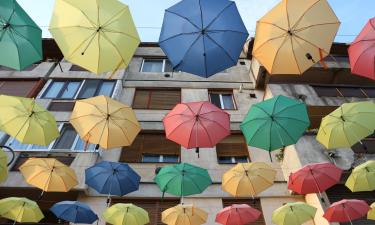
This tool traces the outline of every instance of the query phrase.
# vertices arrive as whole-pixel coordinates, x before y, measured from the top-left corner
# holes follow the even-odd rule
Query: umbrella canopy
[[[0,200],[0,216],[20,223],[36,223],[43,219],[45,217],[37,204],[37,203],[26,198],[23,198],[12,197],[8,198],[5,198]]]
[[[209,148],[214,146],[223,139],[230,134],[230,115],[209,102],[191,102],[189,103],[182,103],[177,105],[164,117],[163,121],[167,138],[181,145],[186,148],[206,147]]]
[[[128,106],[121,103],[106,96],[99,96],[91,98],[77,101],[71,116],[70,122],[82,139],[93,144],[98,144],[105,149],[127,146],[131,145],[137,135],[141,129],[140,125],[133,110]]]
[[[2,182],[6,180],[8,176],[8,166],[7,168],[8,159],[6,154],[3,150],[3,149],[0,148],[0,182]]]
[[[57,160],[52,158],[31,158],[24,162],[19,169],[24,177],[27,183],[40,189],[44,192],[67,192],[71,189],[78,184],[77,178],[74,170]]]
[[[328,55],[340,24],[338,19],[326,0],[311,0],[307,1],[293,0],[283,0],[257,22],[256,34],[253,51],[253,56],[260,61],[270,74],[301,74],[311,67],[315,63]]]
[[[126,204],[118,203],[105,210],[103,214],[103,217],[106,222],[115,225],[143,225],[149,223],[149,217],[148,212],[143,209],[132,204]]]
[[[250,206],[246,204],[233,204],[233,205],[226,207],[219,212],[216,216],[215,222],[225,225],[243,225],[251,223],[256,221],[260,217],[261,213],[259,210],[255,209]]]
[[[370,19],[361,32],[353,42],[349,48],[348,53],[349,51],[349,57],[351,68],[352,73],[372,79],[375,79],[375,21],[375,17]]]
[[[236,65],[244,44],[248,36],[248,33],[240,16],[237,8],[235,2],[226,0],[183,0],[165,11],[164,20],[159,40],[159,44],[171,62],[175,70],[182,71],[198,75],[202,77],[208,77],[235,65]]]
[[[375,203],[372,203],[370,207],[371,208],[368,212],[367,217],[368,220],[375,220]]]
[[[209,175],[207,170],[187,163],[181,163],[181,164],[166,166],[161,169],[156,176],[154,180],[158,185],[160,189],[163,193],[168,193],[177,196],[187,196],[202,193],[206,188],[212,184],[212,181]]]
[[[162,212],[162,222],[168,225],[200,225],[206,223],[208,217],[208,213],[201,209],[193,205],[177,205]]]
[[[354,168],[351,174],[347,180],[345,184],[352,192],[373,191],[375,190],[375,160],[370,160]]]
[[[85,170],[85,183],[89,186],[94,189],[98,192],[102,194],[114,195],[118,196],[122,196],[135,191],[138,190],[141,178],[128,164],[104,161],[103,161]]]
[[[289,189],[299,194],[303,195],[311,193],[319,193],[323,192],[329,188],[333,186],[339,182],[343,171],[331,163],[316,163],[312,164],[308,164],[294,173],[291,173],[289,177],[288,188]]]
[[[253,197],[257,194],[267,189],[273,185],[276,175],[276,170],[275,170],[265,163],[259,162],[255,162],[251,163],[239,163],[235,166],[226,172],[224,174],[222,178],[222,189],[230,194],[235,197]]]
[[[91,224],[96,221],[98,220],[98,216],[93,212],[89,206],[83,203],[75,201],[64,201],[54,204],[50,210],[56,217],[65,221],[76,223]]]
[[[310,124],[306,106],[303,102],[280,95],[262,102],[253,105],[242,123],[240,127],[247,141],[248,145],[266,150],[270,152],[296,143]]]
[[[274,211],[272,217],[272,222],[278,225],[300,225],[310,220],[313,220],[315,216],[317,209],[305,203],[301,202],[296,202],[294,203],[288,203]]]
[[[0,95],[0,129],[11,136],[15,138],[20,142],[24,144],[32,144],[44,146],[48,145],[59,136],[59,133],[56,122],[52,114],[37,104],[34,99],[11,96]]]
[[[1,48],[0,57],[0,65],[12,68],[18,70],[24,69],[34,63],[43,59],[42,44],[42,30],[37,25],[21,7],[15,0],[2,0],[0,3],[0,50]]]
[[[54,39],[57,43],[63,54],[65,59],[86,69],[96,74],[126,68],[129,63],[139,44],[140,40],[131,15],[128,6],[116,0],[95,1],[56,0],[56,2],[49,29]]]
[[[326,211],[323,216],[325,218],[330,222],[351,222],[357,219],[359,219],[365,216],[370,209],[370,208],[366,202],[362,200],[351,199],[349,200],[346,199],[339,201],[332,204],[331,205]]]
[[[369,101],[368,102],[364,102],[346,103],[322,119],[322,120],[316,139],[328,149],[350,147],[360,141],[374,132],[375,126],[375,104]]]

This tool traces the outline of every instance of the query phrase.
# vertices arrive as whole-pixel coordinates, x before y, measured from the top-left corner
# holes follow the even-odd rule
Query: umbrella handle
[[[200,157],[200,148],[198,146],[196,149],[196,152],[198,156],[199,159]]]
[[[0,146],[0,148],[2,148],[6,149],[10,151],[12,155],[12,157],[10,161],[11,162],[8,162],[7,166],[10,166],[13,162],[15,158],[15,153],[13,149],[11,147],[7,146]]]

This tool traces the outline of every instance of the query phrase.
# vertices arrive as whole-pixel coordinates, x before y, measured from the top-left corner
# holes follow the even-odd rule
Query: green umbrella
[[[42,31],[20,6],[15,0],[1,0],[0,5],[0,65],[6,66],[14,69],[21,70],[42,59]]]
[[[154,180],[158,185],[163,193],[164,194],[165,192],[176,196],[187,196],[202,193],[208,186],[212,184],[211,179],[206,169],[198,167],[185,163],[181,163],[181,164],[166,166],[161,169],[158,173]]]
[[[278,96],[252,106],[241,125],[241,129],[247,141],[248,145],[269,151],[271,161],[271,151],[286,147],[287,145],[295,144],[309,126],[310,122],[305,104],[300,101],[283,96]]]
[[[305,203],[301,202],[297,202],[293,203],[288,203],[274,211],[272,217],[272,221],[274,224],[281,225],[300,225],[310,220],[313,220],[315,216],[317,209]]]

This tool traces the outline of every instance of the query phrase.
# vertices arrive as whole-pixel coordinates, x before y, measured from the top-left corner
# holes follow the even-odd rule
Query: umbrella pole
[[[198,156],[199,159],[200,157],[200,150],[198,146],[196,149],[196,152]]]
[[[269,151],[269,153],[270,161],[273,162],[271,151]]]
[[[2,148],[6,149],[10,151],[12,155],[12,160],[11,158],[10,162],[8,162],[7,166],[10,166],[13,162],[15,158],[15,153],[13,149],[7,146],[0,146],[0,148]]]

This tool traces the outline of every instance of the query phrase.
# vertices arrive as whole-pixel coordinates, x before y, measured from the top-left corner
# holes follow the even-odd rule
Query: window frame
[[[141,163],[149,164],[150,163],[157,163],[170,164],[179,163],[180,161],[180,156],[178,155],[170,154],[172,155],[164,154],[159,154],[143,153],[142,156],[142,158],[140,162]],[[144,159],[145,155],[152,155],[159,156],[159,160],[156,162],[144,162]],[[165,162],[164,159],[165,156],[175,156],[177,157],[177,161],[175,162]]]
[[[375,87],[370,87],[372,86],[367,87],[355,86],[338,86],[320,85],[310,85],[314,90],[317,96],[320,97],[339,98],[361,98],[359,99],[366,98],[375,98],[375,97],[369,97],[372,95],[366,92],[366,91],[370,89],[371,91],[375,91]],[[335,96],[323,95],[319,94],[319,88],[325,89],[324,88],[335,90],[334,91],[336,92],[337,96]],[[358,89],[363,96],[364,97],[345,95],[342,93],[345,91],[350,91],[348,90],[350,89]],[[349,89],[347,90],[344,89]]]
[[[165,71],[166,69],[166,62],[171,60],[167,59],[169,58],[144,58],[143,57],[142,62],[140,69],[140,72],[143,73],[165,73],[180,72],[178,71]],[[162,61],[162,71],[152,72],[147,72],[143,71],[144,65],[147,60],[151,61],[155,61],[160,60]],[[172,69],[173,69],[173,65],[171,64],[172,65]]]
[[[221,108],[223,110],[238,110],[238,107],[235,98],[233,90],[229,91],[230,90],[209,90],[208,93],[209,98],[209,102],[215,105],[212,101],[211,96],[213,94],[219,95],[220,103],[221,106],[218,108]],[[223,95],[227,95],[230,94],[232,99],[234,109],[225,109],[224,106]]]
[[[218,164],[232,164],[243,163],[241,162],[236,161],[236,158],[242,157],[246,157],[247,161],[247,163],[250,163],[251,162],[249,156],[245,156],[245,155],[243,156],[218,156],[217,159]],[[220,162],[219,158],[221,157],[228,157],[228,158],[230,157],[231,161],[230,163],[222,162]]]

